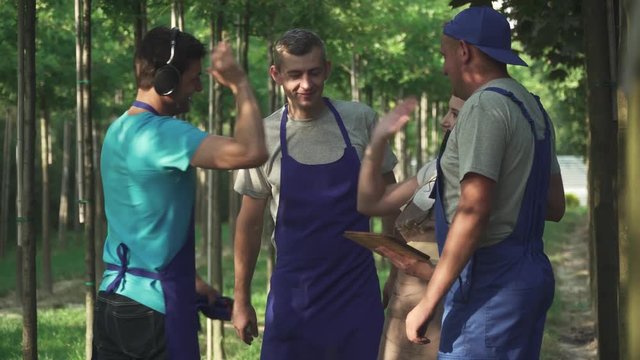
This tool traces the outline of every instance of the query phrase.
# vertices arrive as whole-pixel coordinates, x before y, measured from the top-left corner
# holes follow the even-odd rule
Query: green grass
[[[84,359],[85,319],[85,309],[77,306],[72,308],[60,309],[44,309],[38,311],[38,358],[51,360],[66,359]],[[21,347],[22,335],[22,319],[19,315],[9,314],[0,314],[0,357],[7,360],[22,359]]]
[[[59,309],[42,309],[38,311],[38,350],[40,359],[84,359],[84,341],[85,311],[82,303]],[[557,351],[560,335],[557,329],[562,323],[562,314],[570,306],[589,306],[586,301],[578,302],[573,299],[566,299],[556,291],[556,298],[549,313],[542,354],[542,359],[558,359]],[[81,278],[84,272],[84,247],[76,241],[69,241],[66,249],[56,249],[53,254],[54,276],[56,280],[64,279]],[[21,315],[0,310],[0,359],[12,360],[21,358]],[[559,252],[561,243],[566,236],[573,233],[584,221],[585,213],[584,209],[570,209],[561,223],[548,223],[545,235],[545,247],[554,262],[554,253]],[[237,360],[251,360],[259,358],[261,338],[256,339],[252,345],[248,346],[238,340],[233,329],[227,325],[225,332],[224,347],[228,359]],[[259,259],[253,284],[252,298],[260,324],[264,319],[264,309],[266,302],[266,253],[262,252]],[[6,294],[15,287],[15,253],[11,253],[0,262],[0,294]],[[232,294],[233,284],[233,259],[226,228],[222,237],[226,240],[223,254],[224,294]],[[387,277],[389,266],[376,255],[376,262],[378,266],[381,287]],[[204,332],[200,335],[202,355],[206,354],[204,334],[206,327],[204,320],[202,322]],[[206,263],[197,268],[202,275],[206,274]]]
[[[60,247],[53,239],[52,262],[53,277],[55,281],[82,278],[84,273],[84,256],[85,248],[83,243],[72,232],[68,232],[66,243],[64,248]],[[15,289],[16,283],[16,247],[11,245],[4,257],[0,259],[0,297],[5,296],[11,291]],[[38,285],[42,280],[42,274],[41,270],[42,260],[41,246],[37,246],[36,265],[38,273]]]

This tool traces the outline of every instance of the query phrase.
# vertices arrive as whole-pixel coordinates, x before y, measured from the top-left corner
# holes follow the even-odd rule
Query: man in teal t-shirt
[[[238,105],[235,137],[226,137],[211,135],[174,116],[188,112],[192,94],[202,91],[201,63],[206,51],[202,43],[189,34],[173,29],[159,27],[149,31],[136,50],[135,63],[138,92],[132,106],[110,126],[105,137],[101,157],[101,169],[108,229],[103,258],[106,266],[95,307],[94,340],[94,358],[199,359],[197,332],[196,294],[207,297],[212,304],[218,293],[195,274],[194,225],[195,167],[214,169],[231,169],[258,166],[267,159],[261,115],[246,75],[234,59],[228,44],[222,43],[212,50],[210,74],[233,92]]]

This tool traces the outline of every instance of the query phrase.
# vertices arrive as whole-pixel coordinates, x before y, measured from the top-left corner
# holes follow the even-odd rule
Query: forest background
[[[30,176],[35,185],[30,195],[38,201],[29,220],[37,231],[35,235],[38,252],[42,252],[40,290],[52,292],[51,248],[65,247],[68,240],[76,237],[90,245],[84,259],[88,267],[87,283],[95,287],[95,274],[101,274],[101,251],[106,229],[102,207],[99,179],[99,145],[108,125],[128,107],[135,95],[132,59],[135,45],[145,31],[158,25],[178,26],[210,45],[223,37],[234,44],[238,58],[248,73],[265,116],[283,104],[283,96],[268,77],[271,43],[285,30],[295,27],[311,28],[325,39],[333,70],[326,88],[326,96],[361,101],[383,114],[400,98],[413,94],[421,100],[414,121],[392,142],[400,161],[395,174],[402,179],[433,157],[440,140],[437,121],[445,113],[450,91],[447,79],[443,74],[439,44],[442,25],[460,10],[451,8],[467,1],[355,0],[315,0],[288,2],[279,0],[175,1],[145,0],[35,1],[35,71],[36,169]],[[529,68],[510,67],[511,74],[541,98],[555,124],[557,154],[585,156],[587,149],[586,80],[584,64],[584,44],[581,0],[557,1],[512,0],[492,3],[495,7],[508,14],[514,28],[514,48],[522,52]],[[19,191],[14,174],[19,173],[13,158],[15,119],[19,111],[21,64],[11,60],[18,58],[21,33],[19,1],[0,0],[3,20],[0,24],[0,49],[5,60],[0,63],[0,136],[3,146],[0,221],[0,258],[16,247],[16,224],[24,221],[13,205]],[[222,224],[229,228],[231,238],[238,200],[230,187],[233,172],[201,172],[199,176],[198,230],[203,238],[201,252],[205,255],[213,282],[220,282],[220,264]],[[195,95],[191,112],[184,116],[187,121],[220,134],[231,134],[233,130],[234,104],[231,95],[211,84],[203,93]],[[16,282],[21,283],[23,274],[21,251],[15,251],[17,258]],[[90,213],[91,229],[80,223]],[[85,55],[86,63],[76,62],[79,53]]]

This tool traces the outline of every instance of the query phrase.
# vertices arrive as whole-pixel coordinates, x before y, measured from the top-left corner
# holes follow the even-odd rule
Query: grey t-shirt
[[[497,243],[510,235],[515,226],[526,184],[532,166],[534,150],[534,140],[530,126],[520,109],[512,100],[505,96],[492,91],[482,91],[487,87],[497,87],[513,92],[524,104],[527,110],[534,120],[538,139],[544,136],[544,118],[535,99],[521,84],[509,77],[491,81],[473,93],[465,103],[459,114],[457,122],[450,136],[441,160],[441,165],[444,177],[444,203],[449,223],[453,219],[460,196],[460,183],[467,173],[476,173],[496,181],[494,200],[489,223],[486,231],[479,241],[481,247]],[[552,145],[551,173],[556,174],[560,172],[555,152],[555,132],[551,127]]]
[[[289,117],[286,126],[286,133],[289,154],[298,162],[313,165],[330,163],[337,160],[343,155],[346,145],[333,114],[329,109],[325,108],[323,112],[315,119],[295,119]],[[269,157],[266,163],[259,168],[239,170],[235,181],[234,188],[236,192],[255,198],[265,199],[271,197],[269,207],[274,220],[277,213],[280,190],[281,149],[280,142],[280,122],[282,115],[283,107],[264,119],[266,143]],[[342,119],[351,141],[361,159],[378,118],[376,112],[364,104],[353,102],[331,100]],[[387,146],[382,167],[383,174],[392,170],[398,160]]]

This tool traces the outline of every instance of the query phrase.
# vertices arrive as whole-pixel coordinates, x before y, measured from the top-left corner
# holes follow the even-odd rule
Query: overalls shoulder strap
[[[529,123],[534,135],[536,134],[535,128],[535,124],[533,119],[521,100],[516,97],[514,93],[508,90],[502,88],[496,87],[488,87],[483,90],[495,92],[505,96],[509,98],[518,106]],[[548,115],[546,111],[542,105],[539,97],[535,94],[531,93],[539,107],[544,117],[545,123],[545,139],[550,132],[550,123]]]

